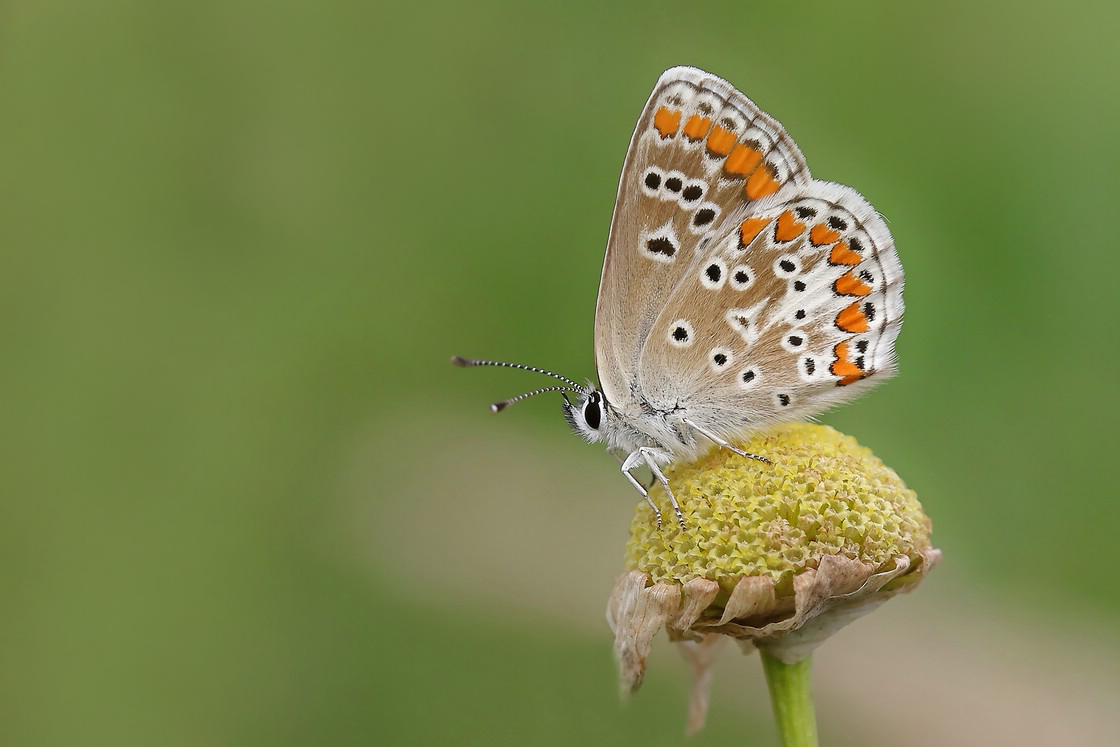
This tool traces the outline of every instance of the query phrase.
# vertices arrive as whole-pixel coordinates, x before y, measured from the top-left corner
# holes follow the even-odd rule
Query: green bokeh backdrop
[[[901,377],[825,420],[868,443],[920,493],[948,559],[942,598],[971,595],[1035,621],[1068,607],[1105,622],[1120,618],[1114,535],[1120,516],[1114,469],[1118,415],[1116,176],[1120,163],[1115,4],[855,4],[508,3],[14,2],[0,7],[0,411],[4,470],[0,525],[0,742],[16,745],[677,744],[686,684],[654,675],[632,707],[618,709],[605,625],[575,628],[528,609],[446,604],[438,587],[410,587],[347,520],[354,507],[371,517],[407,514],[416,476],[441,471],[443,449],[507,431],[563,470],[615,471],[606,455],[585,455],[568,439],[554,403],[533,402],[492,423],[481,406],[536,382],[449,368],[450,353],[512,358],[590,377],[594,300],[619,169],[635,119],[661,69],[692,63],[726,77],[789,127],[818,176],[856,185],[888,219],[907,270],[908,321],[899,342]],[[718,705],[702,742],[772,743],[765,702],[744,712]],[[614,524],[619,559],[631,493],[620,479],[610,494],[552,509]],[[553,537],[545,520],[524,527],[490,516],[491,531]],[[471,501],[472,487],[447,476],[445,502]],[[430,554],[440,562],[441,515],[430,515]],[[507,562],[548,568],[566,560],[543,553]],[[587,583],[607,589],[619,566],[608,566]],[[533,504],[528,477],[510,501]],[[491,541],[483,528],[468,546],[483,554]],[[822,724],[834,744],[846,736]]]

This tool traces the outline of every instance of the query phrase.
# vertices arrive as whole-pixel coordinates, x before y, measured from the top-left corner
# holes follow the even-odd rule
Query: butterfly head
[[[547,370],[521,364],[493,361],[468,359],[456,356],[451,359],[452,364],[464,367],[485,366],[492,366],[521,369],[543,374],[562,381],[562,385],[543,387],[491,405],[491,411],[497,413],[518,402],[542,393],[559,392],[564,398],[564,414],[572,428],[589,442],[596,442],[602,440],[607,420],[607,404],[602,392],[592,385],[581,385],[570,379]],[[578,394],[578,399],[575,403],[568,397],[568,393]]]
[[[608,415],[608,408],[605,399],[600,391],[593,387],[588,387],[574,403],[564,392],[564,414],[569,424],[575,432],[591,443],[603,440],[607,425]]]

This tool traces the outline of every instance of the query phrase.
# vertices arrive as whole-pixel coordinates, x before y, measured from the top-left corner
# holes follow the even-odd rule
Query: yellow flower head
[[[633,691],[641,682],[653,635],[663,626],[692,653],[699,672],[713,635],[730,636],[744,644],[765,647],[772,654],[791,663],[804,658],[828,635],[894,594],[914,587],[941,555],[931,544],[931,525],[914,494],[893,471],[853,439],[825,426],[793,424],[771,429],[736,447],[771,460],[769,466],[718,447],[691,463],[674,464],[665,471],[685,518],[685,529],[669,523],[658,529],[652,510],[639,503],[626,553],[627,570],[613,592],[607,614],[615,633],[624,691]],[[655,503],[667,510],[668,499],[659,485],[649,491]]]
[[[931,525],[913,492],[868,449],[858,445],[854,439],[825,426],[794,424],[768,431],[739,446],[745,451],[767,457],[774,464],[766,465],[718,447],[692,463],[671,466],[665,470],[686,519],[686,530],[668,523],[659,530],[646,504],[638,504],[627,549],[626,568],[647,573],[653,582],[674,581],[682,584],[695,578],[714,579],[728,595],[742,575],[771,578],[779,595],[791,593],[793,576],[817,566],[822,557],[840,555],[882,568],[901,555],[915,563],[930,546]],[[656,503],[668,504],[664,491],[658,484],[650,492]]]

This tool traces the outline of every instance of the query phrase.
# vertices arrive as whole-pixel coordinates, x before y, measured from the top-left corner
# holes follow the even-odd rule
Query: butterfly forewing
[[[711,247],[730,218],[787,186],[809,184],[811,177],[799,150],[780,125],[722,79],[692,68],[680,67],[662,74],[639,120],[623,170],[600,287],[596,318],[596,361],[601,385],[608,400],[622,407],[633,403],[638,384],[642,351],[672,295]]]

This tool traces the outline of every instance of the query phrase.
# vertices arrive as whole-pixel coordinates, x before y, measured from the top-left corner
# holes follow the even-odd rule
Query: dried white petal
[[[708,608],[719,592],[719,586],[717,582],[701,578],[694,578],[683,585],[684,602],[680,613],[671,625],[678,630],[687,630],[696,622],[703,611]]]
[[[670,584],[659,584],[646,588],[647,574],[635,571],[623,575],[617,583],[608,608],[608,622],[615,634],[614,651],[620,667],[620,684],[624,696],[633,693],[640,685],[644,677],[647,658],[652,646],[653,637],[677,611],[680,605],[681,590],[679,586]]]
[[[683,640],[679,642],[679,649],[691,666],[693,677],[693,685],[691,693],[686,734],[691,735],[700,731],[704,726],[708,709],[712,675],[712,668],[719,652],[729,638],[719,634],[710,634],[702,637],[699,641]]]
[[[773,611],[776,599],[773,581],[768,577],[747,576],[742,578],[736,585],[731,594],[719,623],[724,624],[736,619],[743,619]]]

